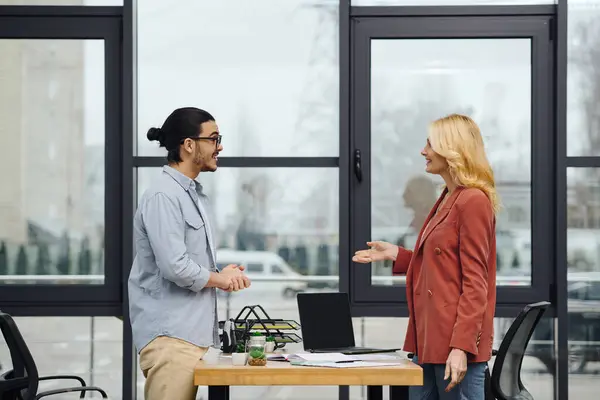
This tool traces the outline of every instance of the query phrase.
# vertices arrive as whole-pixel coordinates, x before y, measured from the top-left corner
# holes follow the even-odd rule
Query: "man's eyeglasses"
[[[204,137],[189,137],[189,139],[196,140],[210,140],[215,142],[217,147],[219,144],[220,146],[222,139],[222,135],[216,135],[218,136]],[[181,140],[181,144],[183,144],[183,142],[188,138],[185,138]]]

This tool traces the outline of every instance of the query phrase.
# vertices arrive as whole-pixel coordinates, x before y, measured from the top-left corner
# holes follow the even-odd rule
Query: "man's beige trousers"
[[[195,400],[198,388],[193,384],[194,369],[197,362],[203,358],[209,348],[199,347],[182,340],[163,336],[159,336],[142,349],[139,356],[140,367],[146,379],[144,393],[145,400]]]

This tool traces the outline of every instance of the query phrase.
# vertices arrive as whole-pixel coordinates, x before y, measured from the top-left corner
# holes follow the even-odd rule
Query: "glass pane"
[[[529,5],[552,4],[557,4],[557,0],[351,0],[351,5],[354,6],[443,6],[466,5],[491,5],[495,6],[504,5]]]
[[[600,277],[600,169],[588,168],[568,168],[567,173],[567,239],[569,336],[569,398],[593,398],[595,394],[594,376],[599,372],[600,350]]]
[[[372,218],[371,239],[395,243],[413,249],[418,234],[430,210],[440,193],[441,177],[425,173],[425,164],[420,152],[426,141],[428,124],[433,120],[454,112],[470,115],[480,126],[486,145],[487,153],[495,173],[497,187],[504,208],[497,217],[497,253],[498,285],[529,285],[531,274],[531,212],[530,208],[531,184],[531,60],[529,39],[455,39],[399,40],[371,40],[371,150],[373,155],[371,168]],[[374,284],[404,284],[404,277],[391,277],[391,262],[372,265],[373,280]]]
[[[290,168],[221,168],[215,173],[202,173],[199,178],[212,203],[217,233],[217,260],[220,265],[241,264],[249,267],[248,275],[252,278],[253,284],[250,290],[233,293],[230,297],[240,308],[249,299],[264,299],[266,292],[274,300],[273,304],[282,299],[295,303],[295,293],[308,290],[338,287],[338,249],[339,213],[338,170],[334,168],[329,169],[307,168],[298,169]],[[138,173],[138,197],[163,170],[159,168],[139,168]],[[278,266],[286,274],[285,283],[270,280],[275,275],[282,276],[272,266]],[[324,278],[318,282],[307,281],[302,275],[320,275]],[[261,268],[265,272],[257,274],[253,272]]]
[[[0,0],[0,5],[6,5],[19,6],[23,5],[28,6],[123,6],[123,0]]]
[[[40,376],[57,375],[75,375],[83,378],[88,386],[96,386],[104,389],[110,399],[120,399],[122,392],[122,340],[123,322],[115,317],[15,317],[14,319],[34,359]],[[5,373],[12,368],[11,357],[5,340],[0,332],[0,373]],[[51,380],[40,382],[39,392],[77,386],[73,380]],[[48,398],[77,399],[80,394],[66,395],[48,396]],[[84,398],[91,398],[90,393]],[[94,395],[96,399],[101,397]]]
[[[544,318],[538,325],[528,346],[523,361],[521,373],[522,382],[526,389],[530,392],[534,399],[552,399],[554,391],[553,375],[545,364],[552,355],[553,342],[552,338],[553,320]],[[402,347],[409,318],[385,318],[361,317],[353,318],[353,322],[357,346],[368,347]],[[502,318],[494,318],[494,329],[496,337],[494,341],[494,349],[499,349],[502,339],[512,323],[512,319]],[[366,399],[366,388],[358,386],[350,386],[350,399],[361,400]],[[495,356],[489,363],[490,369],[494,366]],[[399,351],[399,356],[406,356],[405,352]],[[579,399],[588,397],[575,397]],[[542,336],[546,339],[541,340]]]
[[[104,284],[104,151],[105,147],[104,106],[104,42],[100,40],[0,40],[0,138],[3,144],[0,150],[0,167],[6,172],[0,192],[0,283],[49,283]]]
[[[219,291],[218,301],[219,319],[234,318],[247,304],[261,304],[272,318],[292,319],[299,322],[295,293],[310,291],[337,291],[339,279],[338,269],[339,195],[339,171],[335,168],[320,169],[316,168],[222,168],[214,173],[201,173],[199,179],[211,201],[216,226],[218,247],[217,259],[221,264],[241,263],[247,266],[260,263],[264,266],[265,273],[248,273],[253,285],[247,290],[230,294]],[[259,398],[262,393],[267,398],[320,398],[320,387],[234,387],[232,391],[232,398]],[[138,197],[149,187],[154,179],[163,171],[159,168],[138,168]],[[296,352],[302,350],[301,343],[285,346],[285,351]],[[322,280],[308,280],[304,275],[322,275]],[[331,398],[337,399],[337,387],[325,389],[332,392]],[[144,377],[138,374],[138,387],[143,388]],[[207,398],[206,388],[200,388],[201,397]],[[275,265],[285,273],[279,274],[271,268]]]
[[[588,0],[584,1],[568,1],[568,46],[567,97],[567,152],[569,156],[600,156],[600,112],[598,112],[598,104],[600,100],[600,40],[600,27],[597,22],[600,17],[600,0]]]
[[[150,126],[161,125],[172,110],[181,106],[194,106],[210,111],[219,125],[228,156],[337,156],[339,152],[338,110],[339,106],[338,29],[338,1],[324,2],[317,0],[262,0],[258,1],[236,0],[223,1],[200,0],[196,1],[180,1],[167,5],[159,1],[141,1],[137,3],[138,19],[138,155],[165,155],[155,142],[149,142],[145,136]]]

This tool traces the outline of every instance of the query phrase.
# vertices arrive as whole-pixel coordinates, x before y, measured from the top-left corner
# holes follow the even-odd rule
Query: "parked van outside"
[[[302,278],[302,275],[295,271],[276,253],[265,251],[241,251],[229,249],[217,249],[217,264],[220,269],[229,264],[234,264],[246,266],[246,274],[250,279],[252,284],[248,291],[264,296],[282,295],[287,298],[291,298],[295,297],[297,293],[307,291],[307,282],[290,280],[290,278]],[[260,278],[273,279],[271,280],[260,280]]]

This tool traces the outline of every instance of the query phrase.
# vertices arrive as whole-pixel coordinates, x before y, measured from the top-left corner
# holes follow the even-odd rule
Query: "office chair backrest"
[[[3,374],[0,380],[0,391],[12,389],[13,384],[27,382],[27,389],[20,390],[21,398],[25,399],[32,398],[37,392],[39,381],[39,374],[33,358],[16,324],[11,316],[5,313],[0,312],[0,328],[7,344],[11,357],[13,368],[10,374]],[[5,398],[12,398],[7,396]]]
[[[551,304],[548,302],[540,302],[525,306],[514,321],[508,330],[501,344],[496,356],[491,377],[491,388],[495,397],[500,400],[512,398],[532,399],[531,395],[524,387],[520,377],[522,362],[527,346],[535,328],[547,308]]]

